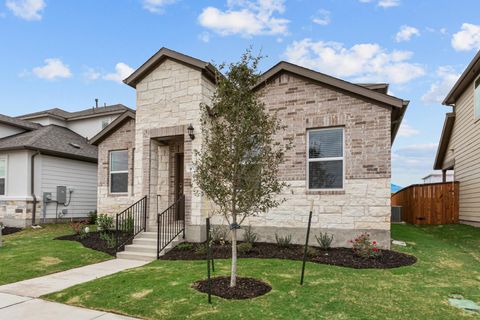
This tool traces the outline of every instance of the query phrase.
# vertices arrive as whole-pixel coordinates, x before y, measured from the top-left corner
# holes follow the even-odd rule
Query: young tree
[[[237,231],[247,217],[266,212],[284,201],[277,196],[287,184],[278,179],[279,166],[284,160],[285,151],[290,147],[291,139],[274,139],[278,132],[284,129],[276,115],[270,115],[252,88],[261,79],[257,68],[261,57],[254,57],[248,49],[239,62],[230,64],[224,75],[218,75],[217,87],[213,97],[211,106],[201,105],[202,115],[202,148],[200,152],[196,151],[195,170],[194,178],[203,195],[211,199],[216,205],[213,213],[224,215],[230,226],[232,250],[231,287],[236,286],[237,251]],[[221,65],[219,69],[224,72],[226,65]]]

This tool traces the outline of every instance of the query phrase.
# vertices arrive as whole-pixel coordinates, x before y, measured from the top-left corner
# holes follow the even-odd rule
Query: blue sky
[[[445,0],[285,0],[219,0],[215,1],[159,0],[0,0],[0,84],[1,90],[0,113],[15,115],[56,107],[74,111],[93,106],[95,97],[108,104],[119,103],[135,108],[135,91],[119,81],[163,46],[215,63],[235,61],[249,45],[268,56],[260,66],[265,70],[280,60],[286,60],[351,81],[364,82],[389,82],[392,94],[412,101],[392,151],[393,166],[392,182],[402,185],[418,182],[421,177],[430,174],[445,114],[451,109],[440,104],[441,100],[480,47],[480,2],[476,0],[449,1]]]

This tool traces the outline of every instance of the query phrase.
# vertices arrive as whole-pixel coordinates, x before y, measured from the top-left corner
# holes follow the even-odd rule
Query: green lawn
[[[408,248],[394,248],[415,255],[419,261],[413,266],[387,270],[359,270],[307,263],[306,284],[302,287],[298,284],[301,264],[297,261],[241,259],[239,263],[239,274],[263,279],[272,285],[273,290],[265,296],[246,301],[229,301],[214,297],[212,305],[208,305],[206,296],[190,288],[191,282],[206,277],[206,264],[200,261],[156,261],[146,266],[86,283],[45,297],[60,302],[151,319],[338,319],[479,319],[476,315],[468,314],[447,305],[447,295],[454,293],[461,294],[470,299],[480,303],[480,229],[459,225],[453,226],[421,227],[394,225],[392,233],[395,239],[407,241]],[[228,274],[229,260],[216,260],[217,275]]]
[[[111,259],[112,257],[106,254],[83,247],[79,242],[68,241],[52,240],[56,237],[73,233],[67,224],[60,224],[58,225],[48,225],[41,229],[27,229],[11,235],[3,236],[3,246],[0,250],[0,285],[27,279],[65,270]]]

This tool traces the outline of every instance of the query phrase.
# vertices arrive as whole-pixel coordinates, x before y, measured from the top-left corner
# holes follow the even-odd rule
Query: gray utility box
[[[402,207],[400,206],[392,206],[391,209],[391,222],[393,223],[397,223],[402,222]]]
[[[57,190],[56,199],[57,203],[59,204],[63,204],[63,205],[67,203],[67,190],[66,186],[57,186],[56,192]]]

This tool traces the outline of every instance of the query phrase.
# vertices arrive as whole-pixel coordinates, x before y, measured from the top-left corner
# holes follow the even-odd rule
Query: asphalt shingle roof
[[[37,129],[41,127],[41,125],[39,124],[24,120],[0,114],[0,123],[4,123],[13,126],[25,129],[26,130],[33,130]]]
[[[22,119],[32,118],[40,116],[47,116],[49,115],[61,118],[64,120],[73,120],[77,118],[92,116],[105,113],[123,112],[131,109],[121,104],[115,104],[117,105],[104,106],[106,107],[90,108],[75,112],[70,112],[63,110],[59,108],[55,108],[38,112],[23,115],[16,117]]]
[[[55,125],[46,125],[35,130],[7,137],[0,139],[0,150],[6,150],[25,149],[38,150],[43,153],[82,160],[96,162],[98,158],[97,147],[90,144],[85,138],[66,128]]]

